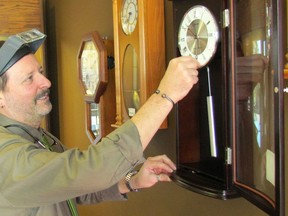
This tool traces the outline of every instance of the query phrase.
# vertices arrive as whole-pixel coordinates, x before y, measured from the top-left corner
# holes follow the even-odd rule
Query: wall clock
[[[181,56],[191,56],[198,60],[199,65],[200,63],[200,68],[206,66],[213,57],[216,52],[218,46],[219,36],[220,33],[217,21],[212,12],[206,7],[202,5],[195,5],[188,9],[188,10],[184,15],[179,25],[178,34],[178,46]],[[209,131],[210,143],[210,148],[211,156],[217,157],[217,152],[215,132],[214,114],[213,97],[211,93],[210,73],[210,69],[211,68],[207,67],[207,81],[208,85],[207,104],[207,110]]]
[[[107,85],[108,80],[107,67],[107,51],[105,46],[101,38],[97,32],[93,32],[84,36],[81,43],[78,55],[78,64],[79,76],[80,82],[83,88],[85,96],[87,101],[99,102],[100,97],[103,93]]]
[[[104,93],[106,89],[108,81],[107,51],[102,39],[97,31],[90,33],[83,36],[78,53],[78,69],[80,85],[83,91],[84,99],[86,106],[86,131],[88,136],[92,143],[99,141],[103,134],[103,129],[105,120],[102,116],[103,108],[103,104],[101,104],[100,98]]]
[[[183,100],[178,103],[177,112],[177,171],[173,177],[176,183],[188,189],[208,196],[225,200],[239,196],[243,196],[270,215],[284,215],[284,171],[283,148],[284,143],[283,120],[283,72],[285,61],[285,49],[284,29],[286,17],[285,2],[278,0],[188,0],[173,0],[174,47],[175,56],[190,55],[198,59],[201,65],[199,72],[199,82]]]
[[[178,41],[179,50],[182,56],[191,56],[198,60],[201,67],[205,66],[211,59],[214,55],[216,51],[219,38],[219,30],[217,21],[214,16],[209,9],[202,5],[197,5],[190,8],[183,17],[183,18],[179,26]]]
[[[116,103],[116,122],[113,126],[118,127],[134,115],[141,106],[147,99],[151,95],[155,92],[166,69],[165,56],[165,42],[164,19],[164,0],[113,0],[113,15],[114,31],[115,57]],[[162,123],[162,128],[167,127],[167,122]]]

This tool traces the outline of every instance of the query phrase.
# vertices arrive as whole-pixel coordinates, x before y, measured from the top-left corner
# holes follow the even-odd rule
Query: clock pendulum
[[[216,141],[215,130],[214,113],[213,102],[213,98],[211,90],[210,75],[210,71],[209,66],[206,67],[207,71],[208,91],[207,102],[208,119],[209,125],[210,145],[211,157],[217,157],[217,152]]]

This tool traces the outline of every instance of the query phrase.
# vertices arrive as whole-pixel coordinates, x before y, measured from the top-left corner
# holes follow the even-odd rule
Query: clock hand
[[[199,36],[196,38],[201,39],[208,39],[209,38],[208,34],[207,36]]]
[[[187,35],[188,36],[192,35],[193,38],[197,39],[197,35],[196,35],[191,27],[192,26],[189,26],[187,32],[188,32]]]
[[[200,47],[200,42],[197,34],[196,43],[196,51],[198,55],[200,53],[200,49],[201,45]]]
[[[199,55],[198,51],[199,47],[198,42],[199,44],[198,40],[199,41],[197,38],[193,38],[191,44],[191,48],[188,49],[195,55],[195,58],[197,61],[198,57],[198,53]]]
[[[125,19],[125,23],[129,23],[130,18],[132,14],[132,12],[129,12],[126,20]]]

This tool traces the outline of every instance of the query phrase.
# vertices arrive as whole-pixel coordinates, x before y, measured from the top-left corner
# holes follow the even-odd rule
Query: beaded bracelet
[[[168,96],[164,93],[163,94],[162,92],[161,97],[166,99],[172,103],[174,105],[175,105],[174,101]],[[156,94],[160,94],[160,90],[158,88],[155,92]]]

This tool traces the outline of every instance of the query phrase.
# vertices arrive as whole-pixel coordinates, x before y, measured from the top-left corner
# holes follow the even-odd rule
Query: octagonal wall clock
[[[101,95],[102,95],[106,88],[108,80],[107,63],[107,53],[106,48],[99,34],[95,31],[84,36],[82,40],[78,54],[78,63],[79,79],[87,101],[98,103]]]
[[[86,105],[86,109],[85,113],[86,117],[86,132],[91,143],[96,143],[101,139],[104,134],[105,130],[105,124],[103,102],[100,100],[104,93],[106,89],[108,82],[107,50],[103,40],[98,33],[95,31],[85,35],[82,39],[79,50],[78,55],[78,72],[80,84],[84,97],[84,101]]]

